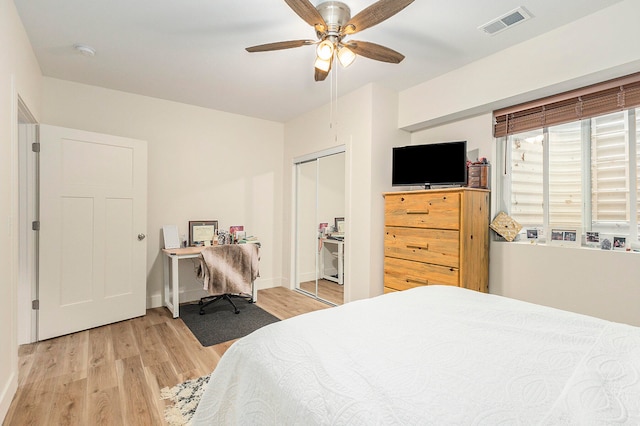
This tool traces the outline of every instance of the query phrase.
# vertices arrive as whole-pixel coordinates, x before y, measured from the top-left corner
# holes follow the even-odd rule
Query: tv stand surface
[[[407,189],[387,192],[383,192],[382,195],[384,196],[392,194],[408,194],[431,193],[439,192],[446,193],[463,191],[468,192],[492,192],[488,189],[480,188],[473,188],[464,186],[460,187],[449,187],[441,188],[433,186],[432,185],[431,189]]]
[[[464,185],[456,184],[438,184],[434,185],[430,184],[424,184],[424,190],[435,189],[458,188],[460,188],[464,187]]]

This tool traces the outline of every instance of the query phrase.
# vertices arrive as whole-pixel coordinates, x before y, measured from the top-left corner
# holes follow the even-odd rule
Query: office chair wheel
[[[204,315],[205,313],[204,308],[202,308],[199,310],[199,314],[201,315]],[[202,304],[201,302],[200,304]]]
[[[234,313],[237,314],[241,313],[240,312],[240,311],[236,309]]]

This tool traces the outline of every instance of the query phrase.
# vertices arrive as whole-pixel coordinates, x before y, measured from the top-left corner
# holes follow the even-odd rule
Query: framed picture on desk
[[[344,217],[337,217],[334,219],[335,225],[335,229],[337,233],[344,233],[344,229],[345,219]]]
[[[189,221],[189,246],[195,246],[204,245],[206,241],[212,242],[215,236],[216,232],[218,228],[218,221]]]

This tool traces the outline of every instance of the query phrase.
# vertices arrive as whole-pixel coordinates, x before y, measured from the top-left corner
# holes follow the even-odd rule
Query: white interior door
[[[145,141],[136,140],[64,128],[40,125],[40,202],[39,339],[45,339],[127,319],[146,314],[146,238],[147,147]]]

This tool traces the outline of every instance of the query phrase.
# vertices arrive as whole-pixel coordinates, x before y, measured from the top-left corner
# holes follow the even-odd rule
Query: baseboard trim
[[[206,293],[200,289],[187,289],[180,292],[180,303],[198,300],[202,297],[206,296]],[[255,284],[259,290],[276,287],[283,286],[285,280],[282,278],[274,278],[270,279],[258,279]],[[161,292],[147,296],[147,309],[155,308],[164,306],[163,303],[163,294]]]
[[[18,376],[17,372],[13,372],[10,377],[5,384],[0,395],[0,419],[3,419],[0,423],[4,424],[4,421],[9,409],[14,396],[17,390],[18,386]]]
[[[313,281],[316,279],[316,273],[314,272],[309,272],[307,273],[303,273],[299,274],[299,280],[300,282]]]

